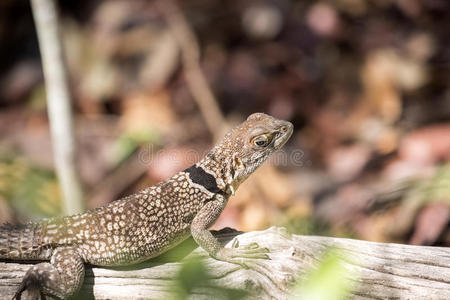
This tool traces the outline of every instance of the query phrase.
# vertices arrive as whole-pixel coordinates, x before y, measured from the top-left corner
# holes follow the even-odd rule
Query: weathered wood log
[[[248,270],[232,264],[217,261],[211,258],[201,249],[196,249],[192,239],[185,242],[183,247],[177,247],[156,260],[151,260],[143,264],[119,269],[88,267],[84,284],[79,297],[83,299],[170,299],[176,275],[185,256],[201,256],[211,277],[213,285],[236,289],[243,289],[250,292],[250,298],[265,299],[285,299],[289,297],[292,285],[297,280],[301,280],[308,270],[316,266],[323,252],[330,246],[337,248],[344,258],[343,265],[352,271],[352,281],[356,283],[351,295],[353,299],[450,299],[450,248],[413,246],[396,244],[378,243],[348,239],[325,237],[291,235],[282,228],[273,227],[267,230],[240,234],[236,231],[222,230],[216,234],[224,242],[230,242],[236,235],[241,245],[257,242],[260,246],[270,248],[270,260],[258,260]],[[10,299],[30,264],[2,263],[0,265],[0,296]],[[206,287],[194,291],[192,298],[210,299],[215,298]]]

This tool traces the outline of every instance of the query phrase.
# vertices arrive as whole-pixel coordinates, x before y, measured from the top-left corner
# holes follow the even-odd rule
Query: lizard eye
[[[259,147],[266,147],[269,143],[270,142],[268,137],[266,136],[268,135],[262,135],[255,137],[252,142],[254,143],[253,144]]]

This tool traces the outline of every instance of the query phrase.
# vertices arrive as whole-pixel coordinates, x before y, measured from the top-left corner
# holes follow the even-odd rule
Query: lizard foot
[[[239,241],[236,239],[234,239],[231,248],[222,248],[218,251],[216,255],[216,259],[227,262],[237,264],[247,269],[249,269],[250,264],[249,259],[270,259],[270,257],[266,254],[270,252],[268,248],[264,248],[260,247],[257,243],[251,243],[242,247],[239,247]]]
[[[26,289],[28,292],[29,297],[27,299],[39,300],[43,299],[43,297],[40,291],[38,286],[39,282],[38,281],[35,277],[30,274],[31,275],[24,279],[14,295],[12,299],[13,300],[21,300],[22,296],[22,294]]]
[[[20,300],[25,290],[31,296],[28,298],[35,300],[49,298],[49,297],[65,299],[74,294],[81,286],[84,275],[84,264],[82,258],[78,253],[75,248],[69,247],[62,247],[54,250],[50,263],[46,262],[40,263],[35,265],[28,270],[23,279],[13,298],[15,300]],[[63,271],[58,272],[58,268]]]

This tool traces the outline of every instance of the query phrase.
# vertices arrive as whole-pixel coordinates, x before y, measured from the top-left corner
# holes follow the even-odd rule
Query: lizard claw
[[[42,299],[42,296],[38,288],[30,286],[29,285],[28,289],[26,285],[22,283],[12,298],[12,300],[21,300],[22,298],[22,293],[26,290],[28,290],[29,297],[26,297],[27,299],[40,300]]]
[[[12,300],[21,300],[22,294],[26,289],[26,284],[22,281],[21,285],[19,287],[12,298]]]
[[[247,249],[256,249],[261,247],[255,242],[253,242],[248,245],[244,247]]]
[[[220,249],[216,255],[216,259],[232,263],[237,264],[241,266],[246,269],[250,268],[248,260],[251,259],[270,259],[270,257],[266,254],[270,252],[268,248],[264,248],[260,247],[257,243],[252,243],[248,245],[241,247],[235,247],[240,245],[236,238],[232,244],[232,248],[224,248]]]
[[[239,240],[236,238],[234,238],[232,244],[231,248],[238,248],[239,246]]]
[[[248,250],[261,249],[265,249],[264,252],[269,252],[268,248],[261,248],[258,243],[254,242],[251,243],[242,247],[241,246],[241,250]],[[239,240],[236,238],[234,238],[232,243],[231,248],[235,249],[238,248],[239,248]]]

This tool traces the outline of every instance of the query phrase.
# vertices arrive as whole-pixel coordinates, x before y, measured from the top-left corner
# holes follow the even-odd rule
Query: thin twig
[[[181,11],[178,7],[175,1],[169,0],[161,0],[158,4],[166,19],[167,23],[181,50],[184,69],[186,75],[186,79],[189,89],[201,112],[209,129],[216,140],[222,136],[224,132],[228,129],[228,125],[222,113],[203,73],[200,64],[200,52],[197,40],[193,32]]]
[[[81,212],[83,208],[83,193],[78,173],[75,164],[75,146],[71,108],[71,99],[68,87],[67,78],[67,74],[64,62],[64,57],[61,42],[59,36],[58,19],[56,5],[54,0],[31,0],[33,14],[36,26],[41,53],[47,96],[48,113],[57,175],[62,191],[64,206],[64,213],[68,214],[72,214]]]
[[[203,72],[200,65],[200,51],[196,36],[190,26],[177,4],[176,0],[161,0],[157,3],[164,15],[168,25],[180,48],[188,87],[202,114],[212,135],[217,142],[230,128],[230,127],[220,110],[217,99],[215,98]],[[259,172],[270,172],[268,171],[278,172],[272,165],[266,164],[264,168]],[[254,184],[261,185],[266,184],[263,176],[255,178]]]

